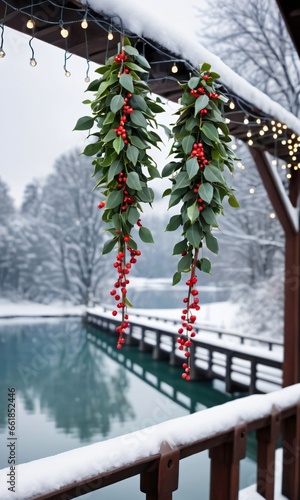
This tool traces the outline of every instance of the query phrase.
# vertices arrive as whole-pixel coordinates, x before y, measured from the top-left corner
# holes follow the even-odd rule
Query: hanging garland
[[[156,163],[146,150],[161,141],[160,136],[152,129],[157,126],[155,114],[165,111],[158,103],[150,98],[150,89],[146,82],[149,72],[150,66],[146,59],[132,46],[127,38],[122,37],[117,55],[108,59],[105,65],[95,71],[102,76],[90,84],[87,90],[95,92],[95,99],[83,101],[91,107],[93,116],[84,116],[78,120],[74,130],[91,130],[95,124],[100,131],[91,134],[97,140],[85,147],[83,154],[87,156],[96,156],[92,164],[96,167],[93,174],[99,176],[95,188],[100,189],[106,200],[99,203],[99,209],[104,209],[102,220],[109,225],[107,230],[113,237],[104,243],[103,254],[109,253],[117,246],[118,250],[116,259],[113,265],[117,272],[117,279],[110,293],[117,303],[112,315],[117,317],[119,309],[122,318],[116,330],[119,334],[117,346],[120,349],[125,341],[124,335],[129,327],[127,307],[131,305],[127,297],[128,274],[140,255],[132,230],[136,227],[141,241],[153,244],[152,232],[141,224],[142,203],[152,204],[154,197],[153,190],[147,186],[149,181],[160,176]]]
[[[171,149],[174,159],[163,168],[162,177],[171,176],[172,187],[164,191],[164,196],[169,196],[169,208],[181,203],[180,214],[172,216],[166,230],[173,231],[182,226],[182,239],[174,246],[173,255],[181,255],[176,272],[173,277],[173,286],[180,282],[183,273],[191,273],[186,283],[188,290],[183,300],[184,306],[181,317],[182,327],[178,329],[179,336],[177,341],[186,358],[186,362],[182,363],[183,371],[182,378],[190,381],[190,346],[195,335],[194,326],[196,319],[195,312],[200,310],[198,295],[196,269],[208,273],[212,272],[210,259],[198,256],[205,243],[207,249],[216,254],[218,253],[218,240],[212,233],[213,228],[218,228],[216,216],[224,213],[223,198],[227,195],[229,203],[233,208],[239,205],[233,193],[233,189],[223,174],[226,169],[233,174],[235,155],[228,145],[231,141],[228,128],[220,110],[227,99],[217,91],[216,79],[221,78],[218,74],[210,72],[211,66],[205,62],[201,67],[199,75],[191,77],[187,84],[181,85],[183,92],[181,102],[182,106],[177,113],[179,117],[173,129],[174,142]]]

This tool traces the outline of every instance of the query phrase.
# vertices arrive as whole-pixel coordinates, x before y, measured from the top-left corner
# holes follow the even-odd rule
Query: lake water
[[[126,347],[120,352],[115,349],[116,340],[111,336],[84,324],[78,319],[55,319],[47,320],[38,319],[34,320],[0,320],[0,469],[7,466],[6,446],[7,432],[7,391],[10,386],[16,388],[17,398],[17,461],[21,463],[41,458],[104,440],[219,404],[240,396],[226,394],[221,383],[208,382],[186,383],[181,378],[181,369],[169,366],[166,362],[153,361],[149,353],[140,353],[136,347]],[[180,500],[186,497],[206,500],[209,496],[209,461],[207,451],[181,461],[179,490],[174,494],[174,500]],[[139,476],[84,496],[88,499],[115,500],[122,498],[140,500],[146,497],[139,490]],[[255,481],[255,441],[249,438],[247,458],[241,462],[241,486],[245,487]]]

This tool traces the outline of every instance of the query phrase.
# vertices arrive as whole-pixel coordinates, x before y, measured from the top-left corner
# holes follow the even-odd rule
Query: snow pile
[[[17,302],[15,303],[4,300],[0,300],[0,318],[25,317],[54,317],[77,316],[82,316],[85,311],[85,306],[79,306],[65,305],[60,303],[56,304],[46,305],[38,303],[27,301]]]
[[[17,469],[17,490],[14,496],[17,500],[24,500],[32,498],[36,495],[49,493],[71,483],[123,466],[137,460],[159,453],[161,445],[165,440],[170,446],[177,446],[191,443],[197,440],[208,438],[222,432],[231,430],[234,426],[243,424],[256,419],[267,417],[275,406],[279,411],[300,402],[300,383],[267,395],[255,395],[240,399],[183,417],[178,418],[119,437],[53,456],[19,465]],[[0,500],[9,500],[12,495],[7,489],[7,476],[9,468],[0,470]]]
[[[197,20],[199,25],[197,14],[193,0],[188,0],[183,7],[181,3],[170,0],[153,0],[149,1],[131,0],[131,2],[120,2],[120,0],[89,0],[89,5],[97,12],[112,16],[119,16],[112,20],[118,23],[118,17],[122,19],[125,28],[136,34],[150,39],[186,60],[196,67],[203,62],[207,62],[211,64],[213,70],[221,75],[221,81],[235,93],[258,108],[264,113],[271,116],[284,123],[300,136],[300,122],[296,117],[236,73],[230,68],[218,57],[204,47],[199,41],[197,34]]]

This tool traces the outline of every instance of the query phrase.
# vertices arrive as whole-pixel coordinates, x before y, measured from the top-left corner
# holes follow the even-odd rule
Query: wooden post
[[[285,192],[281,182],[274,173],[272,166],[263,152],[253,148],[249,148],[261,177],[273,207],[285,233],[286,240],[285,247],[285,287],[284,310],[284,351],[283,374],[283,387],[300,382],[300,297],[299,288],[300,253],[299,242],[300,237],[299,228],[299,216],[294,208],[300,208],[300,179],[299,170],[293,172],[290,181],[290,192],[288,196]]]
[[[210,500],[238,500],[239,488],[239,461],[244,458],[246,453],[246,441],[247,435],[245,426],[239,426],[234,429],[232,437],[232,441],[225,443],[209,450],[209,454],[211,461],[210,494]]]
[[[146,500],[172,500],[172,493],[178,489],[179,468],[180,452],[178,448],[172,448],[167,442],[162,443],[160,451],[161,455],[158,467],[151,467],[140,476],[140,490],[146,494]]]
[[[275,458],[276,440],[280,433],[280,413],[274,411],[271,417],[270,424],[266,427],[260,429],[256,432],[257,442],[257,492],[267,500],[274,500],[274,484],[275,462]]]
[[[282,491],[283,495],[292,500],[298,500],[300,497],[300,404],[298,404],[296,414],[284,420],[283,419],[282,434],[283,462]]]

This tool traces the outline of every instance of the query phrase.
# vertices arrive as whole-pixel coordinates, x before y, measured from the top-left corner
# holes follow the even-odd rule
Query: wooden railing
[[[48,499],[67,500],[86,494],[136,475],[140,475],[140,490],[146,494],[146,500],[172,500],[172,493],[177,490],[180,460],[209,449],[210,466],[210,500],[237,500],[239,492],[239,474],[240,462],[246,455],[247,433],[255,431],[257,443],[257,492],[266,500],[274,500],[275,462],[276,441],[280,438],[283,451],[282,486],[282,495],[291,500],[300,500],[300,459],[300,384],[267,395],[251,396],[191,415],[159,424],[145,432],[141,431],[114,439],[110,445],[110,440],[78,450],[74,450],[55,457],[57,471],[61,471],[60,466],[67,469],[66,477],[80,476],[80,467],[86,467],[84,460],[80,459],[80,452],[87,459],[93,454],[93,464],[100,457],[105,456],[105,470],[80,480],[66,481],[62,476],[56,489],[50,486],[54,481],[53,473],[48,462],[52,457],[20,466],[19,474],[28,474],[38,472],[38,479],[35,494],[29,497],[33,500],[44,500]],[[120,450],[119,455],[128,453],[128,445],[125,438],[136,440],[137,448],[142,441],[141,453],[138,460],[130,461],[117,467],[113,466],[115,450]],[[227,414],[227,419],[223,420],[223,430],[214,434],[211,428],[211,420],[219,416],[218,421],[222,421],[222,414]],[[204,437],[193,439],[189,436],[185,443],[185,433],[181,432],[178,438],[178,425],[182,429],[193,429],[196,435],[200,433]],[[25,491],[19,490],[17,499],[27,499],[24,479],[20,476],[19,486],[23,487]],[[165,441],[158,441],[157,437],[165,435],[175,443],[172,447]],[[78,470],[72,475],[68,466],[68,459]],[[157,445],[157,451],[154,455],[148,451]],[[221,410],[226,405],[226,412]],[[236,422],[231,427],[230,422]]]
[[[238,344],[252,345],[267,346],[268,350],[272,351],[276,348],[279,349],[283,349],[283,341],[279,339],[275,339],[271,337],[265,336],[259,336],[249,335],[241,333],[233,332],[217,327],[213,327],[209,325],[203,324],[202,325],[195,323],[195,331],[198,333],[204,332],[213,334],[217,338],[222,339],[226,339],[230,338],[235,339]],[[134,311],[134,316],[138,318],[144,318],[153,321],[157,321],[172,325],[176,325],[181,326],[182,322],[178,319],[173,319],[160,316],[156,315],[151,315]],[[109,306],[102,307],[104,312],[108,311],[112,311],[113,308]]]
[[[212,338],[208,340],[202,335],[193,341],[190,349],[191,357],[191,380],[200,380],[204,378],[225,380],[226,391],[229,392],[245,390],[252,394],[256,392],[266,392],[270,388],[280,388],[282,384],[282,354],[266,350],[264,352],[251,346],[237,344],[229,341],[224,338],[222,343],[217,339]],[[153,323],[146,325],[144,319],[131,319],[129,332],[126,336],[126,344],[135,345],[142,351],[150,351],[155,360],[168,360],[171,365],[181,365],[184,359],[182,352],[178,349],[176,328],[168,323],[163,327],[161,322]],[[98,327],[105,331],[115,334],[115,329],[118,324],[118,320],[111,316],[110,312],[94,313],[88,311],[85,317],[85,321]]]

